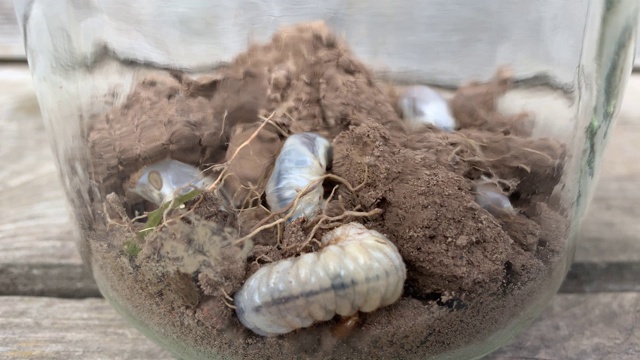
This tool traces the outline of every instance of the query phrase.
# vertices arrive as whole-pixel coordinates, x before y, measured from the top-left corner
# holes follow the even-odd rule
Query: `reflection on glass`
[[[79,232],[81,252],[106,298],[145,334],[181,358],[347,358],[352,359],[407,358],[463,359],[480,357],[508,341],[540,312],[563,279],[573,256],[575,236],[633,58],[638,8],[634,1],[531,3],[445,1],[361,3],[337,0],[306,7],[286,0],[266,2],[145,1],[136,5],[115,1],[73,2],[16,1],[38,96]]]

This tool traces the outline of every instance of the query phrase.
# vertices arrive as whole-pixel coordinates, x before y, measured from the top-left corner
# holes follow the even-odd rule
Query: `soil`
[[[557,140],[530,137],[535,120],[525,113],[509,117],[497,112],[496,100],[509,89],[511,78],[508,68],[498,69],[495,78],[485,83],[471,83],[458,89],[449,103],[459,127],[452,133],[429,126],[410,132],[394,107],[401,88],[379,81],[322,22],[314,22],[281,29],[268,44],[254,44],[229,65],[211,74],[162,73],[142,78],[125,103],[96,121],[89,133],[92,178],[99,193],[93,205],[94,221],[84,226],[95,275],[105,295],[152,337],[183,358],[221,357],[244,359],[412,359],[443,354],[485,341],[493,333],[507,328],[558,287],[558,272],[563,273],[567,220],[563,209],[549,201],[562,176],[566,153],[565,146]],[[261,337],[244,328],[233,313],[231,297],[251,274],[264,264],[319,249],[315,243],[306,241],[315,219],[295,221],[285,226],[274,226],[247,238],[254,229],[278,218],[265,207],[264,187],[286,135],[308,131],[320,133],[333,141],[333,165],[330,172],[358,189],[354,191],[332,178],[324,182],[327,195],[338,186],[322,216],[337,216],[348,210],[365,212],[380,208],[382,213],[370,216],[349,216],[330,224],[335,226],[355,220],[382,233],[396,244],[408,269],[404,294],[398,302],[352,321],[337,319],[273,338]],[[126,189],[130,177],[144,165],[168,157],[200,167],[212,176],[221,176],[220,186],[166,214],[167,221],[145,236],[139,234],[145,220],[132,221],[141,204]],[[507,194],[517,213],[491,214],[474,201],[474,183],[490,179]],[[318,240],[328,229],[320,229],[314,236]]]

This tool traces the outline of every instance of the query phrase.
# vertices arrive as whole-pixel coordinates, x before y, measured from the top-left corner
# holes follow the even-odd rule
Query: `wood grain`
[[[19,29],[14,11],[12,0],[0,0],[0,60],[21,60],[26,58],[23,45],[21,33]]]
[[[7,359],[170,359],[170,355],[162,350],[129,325],[103,299],[72,300],[36,297],[0,297],[0,358]],[[640,293],[604,293],[600,294],[565,294],[556,296],[542,316],[535,321],[528,330],[519,336],[509,345],[489,356],[486,360],[530,359],[567,360],[630,360],[640,358]]]
[[[28,70],[26,65],[0,66],[0,165],[0,233],[0,263],[16,262],[21,263],[81,263],[74,245],[65,198],[45,132]]]
[[[0,295],[18,295],[23,294],[74,297],[99,296],[94,283],[81,266],[81,260],[75,244],[62,188],[46,136],[28,70],[27,65],[3,65],[0,69],[0,215]]]
[[[640,262],[577,262],[573,264],[560,289],[560,293],[585,293],[608,292],[636,292],[640,293]]]
[[[172,359],[170,355],[149,340],[120,317],[111,306],[101,299],[69,300],[41,297],[0,297],[0,359],[36,359],[59,360],[86,359],[151,359],[155,360]]]
[[[76,264],[64,264],[54,263],[46,264],[28,263],[24,264],[14,263],[10,263],[6,264],[0,263],[0,296],[41,296],[65,298],[77,298],[102,297],[91,274],[83,267]]]
[[[603,155],[603,163],[593,198],[582,225],[581,238],[577,246],[575,262],[619,262],[640,261],[640,205],[640,146],[640,77],[640,73],[632,76],[626,90],[618,119]]]
[[[26,65],[0,66],[0,215],[0,295],[36,295],[74,297],[98,296],[95,285],[83,270],[74,242],[62,188],[46,138]],[[128,325],[101,299],[74,300],[46,298],[0,296],[0,358],[41,359],[165,359],[170,357]],[[590,271],[602,267],[607,272],[591,273],[582,271],[573,288],[565,286],[565,291],[593,291],[595,283],[601,291],[621,290],[612,284],[622,261],[636,271],[640,255],[638,228],[640,189],[637,184],[640,174],[640,104],[636,101],[640,96],[640,75],[635,75],[630,82],[618,123],[612,134],[594,200],[585,220],[582,240],[578,245],[577,260],[592,267]],[[547,312],[511,345],[493,355],[488,359],[635,359],[640,357],[639,333],[637,321],[640,317],[640,294],[636,292],[619,293],[562,294],[555,297]],[[634,289],[634,278],[623,277],[627,291]]]
[[[56,295],[59,288],[72,289],[79,283],[88,284],[85,278],[59,278],[74,281],[70,284],[51,281],[45,276],[37,277],[22,264],[32,264],[43,270],[52,264],[76,266],[75,274],[82,275],[81,261],[76,248],[62,189],[38,110],[36,101],[26,65],[0,66],[0,165],[0,214],[0,260],[4,273],[11,273],[12,277],[0,277],[0,288],[17,290],[20,276],[33,282],[34,293]],[[640,188],[637,183],[640,178],[640,130],[640,106],[636,99],[640,97],[640,74],[632,77],[627,90],[618,122],[614,129],[606,151],[601,175],[595,191],[594,199],[585,219],[582,238],[577,247],[576,261],[589,263],[610,262],[629,262],[640,261],[640,224],[637,220],[640,216]],[[21,290],[13,294],[28,294],[28,289],[20,285]],[[93,287],[82,293],[97,295]]]
[[[565,294],[556,296],[543,315],[539,318],[523,333],[516,338],[514,342],[486,358],[485,360],[600,360],[640,360],[640,293],[602,293],[600,294]]]

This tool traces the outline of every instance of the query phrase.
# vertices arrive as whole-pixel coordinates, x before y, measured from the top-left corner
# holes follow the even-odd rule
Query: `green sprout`
[[[125,242],[124,250],[126,254],[130,257],[135,258],[139,254],[142,249],[134,240],[129,240]]]
[[[164,218],[164,214],[169,210],[177,208],[200,195],[203,192],[200,190],[195,190],[188,193],[175,198],[171,201],[163,204],[157,209],[149,213],[147,217],[147,221],[144,228],[139,232],[143,239],[148,233],[157,228],[162,222]]]

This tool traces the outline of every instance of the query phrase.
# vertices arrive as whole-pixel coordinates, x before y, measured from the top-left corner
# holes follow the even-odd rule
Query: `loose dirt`
[[[548,201],[561,177],[566,154],[563,144],[553,139],[531,138],[534,119],[525,113],[510,117],[497,112],[496,100],[510,88],[510,72],[499,68],[494,79],[485,83],[471,83],[458,89],[449,103],[459,126],[451,133],[429,126],[409,132],[394,106],[402,88],[380,82],[323,23],[315,22],[281,29],[268,44],[254,45],[221,70],[203,75],[161,72],[142,78],[125,103],[96,121],[87,135],[92,158],[91,173],[97,192],[93,205],[95,217],[91,224],[83,224],[85,240],[91,251],[93,271],[106,297],[157,341],[165,344],[180,357],[256,359],[422,359],[479,343],[508,326],[542,298],[555,290],[558,270],[563,264],[567,225],[563,210]],[[351,191],[337,180],[325,179],[326,195],[337,186],[323,216],[337,216],[347,211],[381,211],[370,216],[347,217],[326,224],[332,227],[355,220],[386,235],[398,248],[406,264],[408,276],[402,298],[397,303],[365,315],[346,327],[340,318],[274,338],[259,337],[243,327],[234,314],[231,297],[262,264],[320,249],[316,242],[306,242],[316,218],[271,227],[244,241],[238,241],[257,228],[279,218],[270,213],[264,200],[265,185],[286,135],[307,131],[319,133],[332,141],[334,157],[331,172],[358,189]],[[164,215],[166,221],[145,236],[139,235],[146,219],[132,220],[142,210],[154,209],[129,192],[126,185],[133,173],[148,164],[166,157],[189,163],[222,180],[217,188]],[[490,214],[474,201],[474,183],[488,178],[508,195],[517,214]],[[313,238],[319,239],[329,228],[319,227]]]

